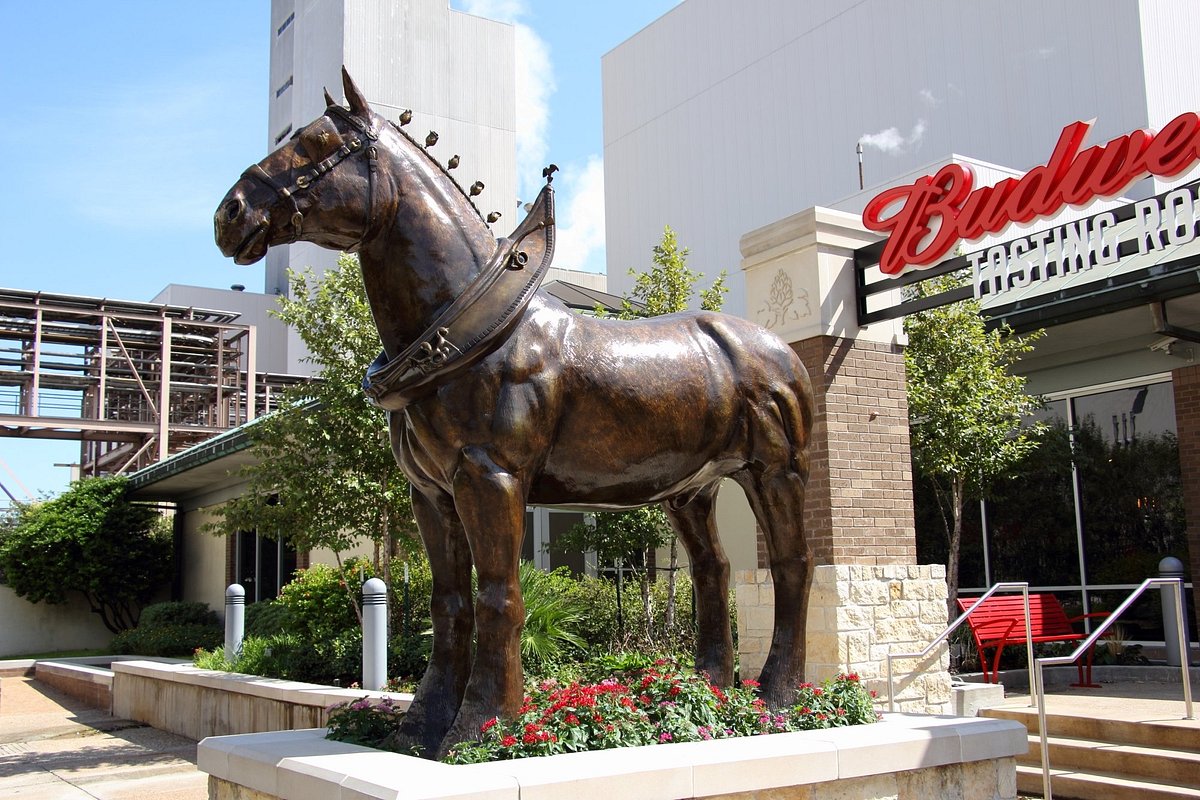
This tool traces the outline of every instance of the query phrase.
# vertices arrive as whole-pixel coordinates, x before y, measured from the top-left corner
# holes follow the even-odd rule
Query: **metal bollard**
[[[1167,666],[1181,667],[1179,632],[1180,628],[1174,595],[1165,587],[1160,591]],[[1165,557],[1159,563],[1159,577],[1180,579],[1184,578],[1184,566],[1181,560],[1173,557]],[[1185,648],[1187,640],[1187,621],[1185,616],[1183,625]]]
[[[244,636],[245,590],[241,585],[235,583],[228,586],[225,595],[225,625],[224,656],[227,661],[232,662],[236,659],[240,652]]]
[[[386,656],[387,652],[387,591],[386,584],[378,578],[371,578],[363,584],[363,688],[374,691],[382,689],[387,680]]]

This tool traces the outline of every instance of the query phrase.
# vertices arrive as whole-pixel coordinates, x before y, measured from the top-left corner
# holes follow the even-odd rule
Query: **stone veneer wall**
[[[806,679],[815,683],[843,672],[857,672],[867,688],[877,692],[881,703],[887,699],[886,655],[922,651],[946,626],[946,586],[944,565],[820,565],[815,568],[807,618]],[[768,569],[738,571],[735,577],[741,678],[755,678],[765,662],[771,639],[775,597]],[[951,702],[948,649],[943,645],[918,664],[910,660],[895,660],[896,710],[926,713],[950,713]]]

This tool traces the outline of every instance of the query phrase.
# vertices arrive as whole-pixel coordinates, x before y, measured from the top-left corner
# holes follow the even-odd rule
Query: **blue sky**
[[[252,290],[262,290],[262,267],[242,269],[220,255],[212,241],[211,214],[241,169],[264,155],[268,86],[269,0],[208,0],[198,4],[167,0],[61,0],[52,3],[0,0],[5,27],[0,37],[0,82],[6,99],[0,109],[0,153],[4,153],[6,191],[0,192],[0,287],[147,301],[169,282],[222,288],[240,282]],[[603,227],[595,222],[603,197],[600,56],[675,6],[678,0],[452,0],[453,7],[517,25],[523,129],[517,130],[522,163],[539,164],[551,160],[563,167],[558,263],[603,270]],[[77,445],[0,439],[0,482],[19,495],[58,491],[66,486],[68,471],[52,464],[77,460]]]

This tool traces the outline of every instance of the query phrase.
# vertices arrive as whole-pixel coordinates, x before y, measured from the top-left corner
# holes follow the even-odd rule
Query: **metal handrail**
[[[937,646],[946,640],[968,617],[982,606],[983,602],[999,591],[1021,591],[1023,596],[1023,605],[1028,662],[1033,663],[1033,652],[1029,604],[1029,582],[1002,582],[994,585],[954,621],[920,653],[887,654],[886,659],[889,713],[894,710],[893,659],[900,658],[924,658]],[[1040,685],[1035,688],[1031,678],[1031,707],[1033,703],[1033,694],[1040,691]]]
[[[1184,624],[1185,617],[1183,597],[1183,581],[1178,578],[1149,578],[1141,583],[1134,592],[1111,613],[1100,627],[1093,632],[1069,655],[1039,658],[1030,662],[1035,666],[1030,676],[1036,674],[1036,683],[1042,687],[1042,667],[1074,663],[1087,651],[1149,587],[1171,587],[1176,607],[1176,621],[1186,719],[1194,720],[1188,661],[1189,657],[1188,650],[1189,645]],[[1048,743],[1044,694],[1039,691],[1037,701],[1041,760],[1043,777],[1043,800],[1053,800],[1048,759]]]

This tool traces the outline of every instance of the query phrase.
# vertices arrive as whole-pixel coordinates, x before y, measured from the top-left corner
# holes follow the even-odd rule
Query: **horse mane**
[[[476,213],[480,220],[485,226],[488,224],[484,216],[469,194],[458,182],[447,167],[431,155],[425,147],[420,144],[397,123],[387,118],[386,121],[391,128],[406,139],[430,162],[436,166],[453,185]]]

